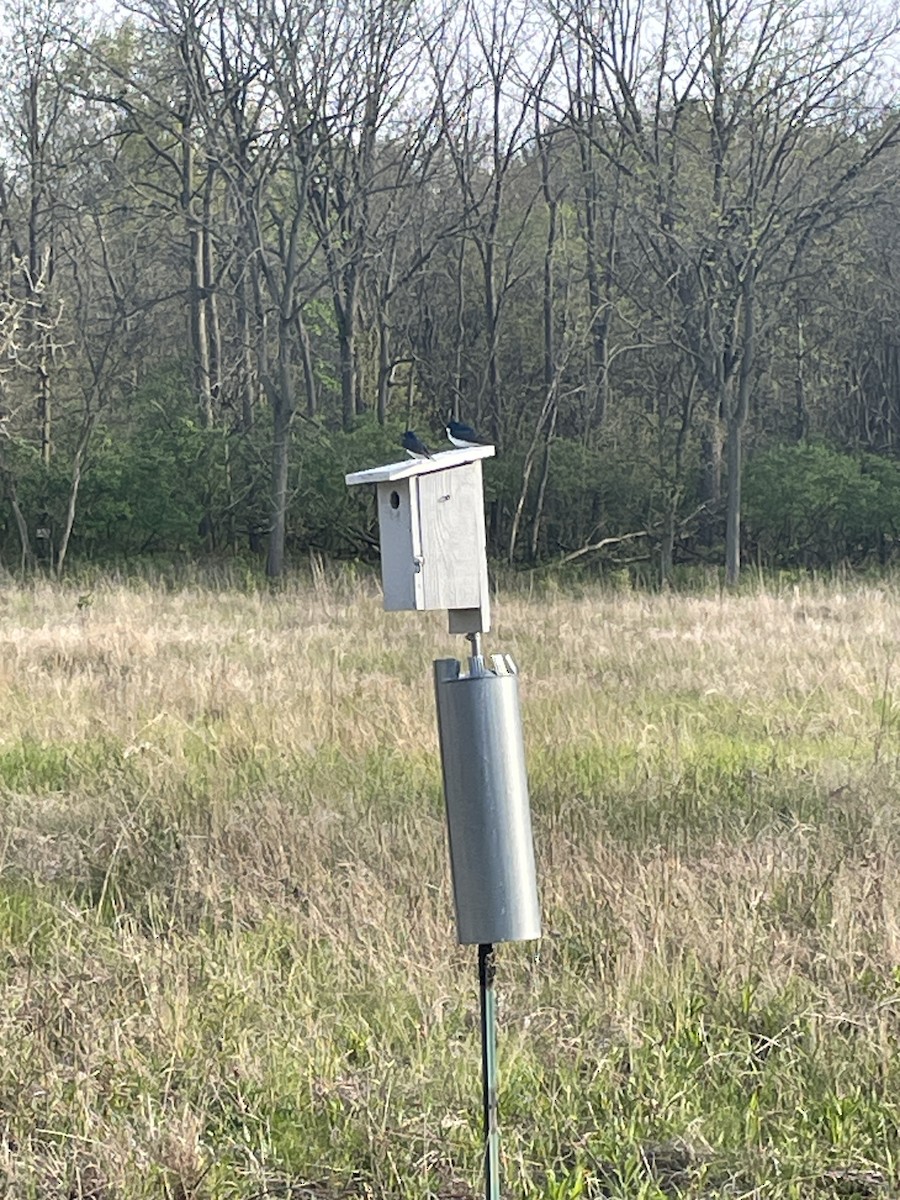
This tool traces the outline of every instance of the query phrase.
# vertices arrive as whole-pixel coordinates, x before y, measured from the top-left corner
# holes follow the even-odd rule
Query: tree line
[[[541,0],[467,0],[449,7],[425,0],[138,0],[103,20],[65,0],[16,0],[5,7],[0,113],[0,563],[62,570],[68,560],[162,553],[255,553],[276,578],[296,551],[370,555],[378,541],[372,506],[343,489],[343,472],[396,456],[403,428],[437,440],[449,414],[489,432],[500,452],[488,472],[491,552],[513,564],[589,559],[599,553],[648,563],[665,579],[683,562],[721,563],[734,583],[747,556],[778,563],[890,560],[900,528],[900,383],[898,189],[897,17],[856,0],[835,7],[813,0]]]

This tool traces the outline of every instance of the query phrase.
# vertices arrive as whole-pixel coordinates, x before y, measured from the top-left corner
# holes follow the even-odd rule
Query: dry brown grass
[[[207,587],[98,586],[80,608],[76,591],[48,586],[0,591],[0,1186],[9,1197],[239,1197],[349,1192],[373,1196],[465,1195],[478,1181],[478,1058],[472,954],[454,945],[430,676],[431,659],[462,651],[438,616],[384,615],[373,587],[338,579],[273,595]],[[896,1185],[900,915],[898,781],[900,604],[891,586],[810,587],[732,596],[657,596],[604,592],[500,596],[492,644],[519,659],[546,932],[540,947],[506,946],[500,954],[502,1106],[509,1195],[730,1195],[889,1194]]]

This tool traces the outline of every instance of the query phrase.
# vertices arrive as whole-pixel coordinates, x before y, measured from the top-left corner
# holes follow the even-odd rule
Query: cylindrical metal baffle
[[[507,655],[493,655],[489,667],[481,657],[470,659],[466,674],[456,659],[437,660],[434,664],[436,699],[458,936],[460,944],[482,944],[540,938],[540,919],[516,669]]]

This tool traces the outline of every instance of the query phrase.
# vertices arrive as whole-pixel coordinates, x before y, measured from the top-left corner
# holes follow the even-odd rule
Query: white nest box
[[[452,634],[487,632],[490,621],[481,459],[495,455],[493,445],[438,452],[431,459],[411,459],[346,475],[347,485],[375,484],[377,494],[384,606],[386,611],[447,609]]]

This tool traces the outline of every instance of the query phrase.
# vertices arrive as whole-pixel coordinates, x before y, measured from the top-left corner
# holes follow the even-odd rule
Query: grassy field
[[[209,586],[98,585],[89,597],[61,586],[0,587],[0,1195],[14,1199],[464,1198],[480,1189],[480,1093],[475,950],[455,946],[430,673],[432,659],[463,652],[439,616],[385,615],[371,586],[324,578],[274,595]],[[519,660],[545,929],[543,941],[498,950],[504,1195],[511,1197],[863,1197],[900,1195],[900,591],[889,586],[808,587],[722,597],[610,593],[500,595],[491,644]]]

